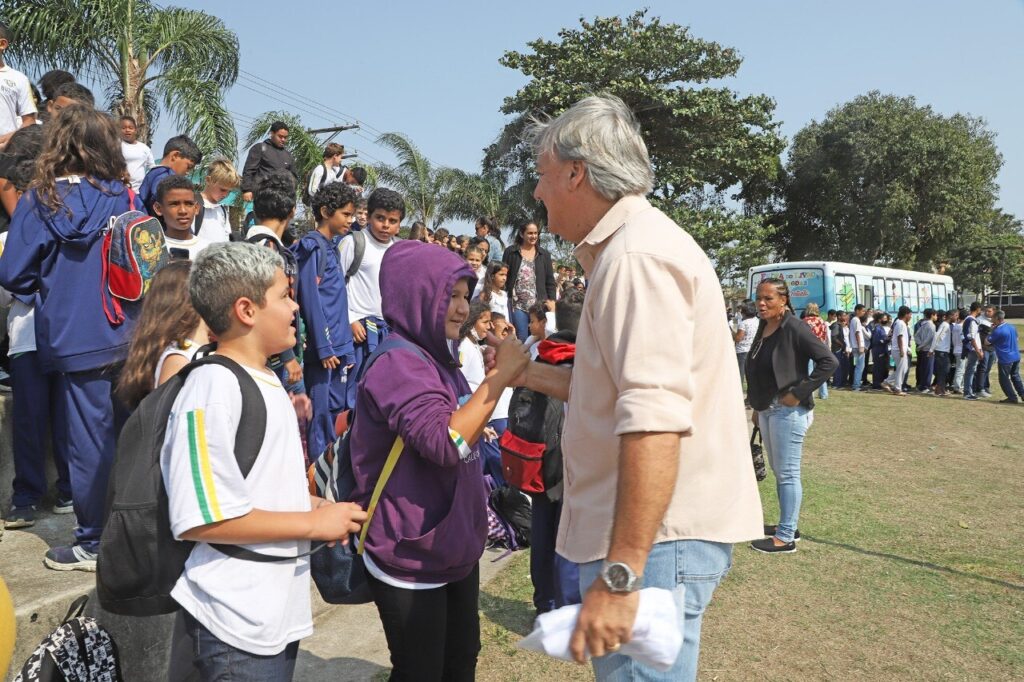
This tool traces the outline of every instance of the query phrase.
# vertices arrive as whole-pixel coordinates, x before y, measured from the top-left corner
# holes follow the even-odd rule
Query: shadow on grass
[[[523,636],[527,635],[532,631],[535,613],[532,606],[518,599],[512,599],[494,594],[486,591],[481,591],[479,603],[480,609],[490,621],[513,633]]]
[[[845,543],[804,535],[802,539],[810,542],[848,550],[863,555],[892,560],[947,574],[985,582],[1015,590],[1024,591],[1024,584],[1020,584],[940,565],[930,562],[879,551],[866,549]]]

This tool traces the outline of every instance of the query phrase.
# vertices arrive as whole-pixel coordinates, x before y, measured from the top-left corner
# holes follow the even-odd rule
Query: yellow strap
[[[362,527],[359,537],[359,545],[357,553],[361,555],[364,550],[365,539],[378,502],[383,490],[395,467],[401,453],[404,448],[404,440],[399,436],[396,440],[388,456],[372,495],[367,511],[367,518]]]

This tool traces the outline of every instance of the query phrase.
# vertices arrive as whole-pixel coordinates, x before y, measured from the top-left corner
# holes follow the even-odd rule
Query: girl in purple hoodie
[[[472,395],[459,369],[455,344],[469,310],[469,298],[477,281],[474,271],[456,254],[414,241],[403,241],[387,250],[379,272],[384,317],[395,335],[419,348],[396,347],[380,357],[362,378],[357,391],[358,416],[353,427],[351,447],[356,484],[353,500],[365,508],[397,437],[405,443],[398,462],[382,493],[366,534],[364,558],[374,599],[380,613],[391,654],[391,681],[473,681],[480,644],[478,609],[479,578],[478,563],[484,549],[487,531],[486,503],[477,443],[503,390],[527,368],[529,353],[515,337],[498,346],[495,366]]]

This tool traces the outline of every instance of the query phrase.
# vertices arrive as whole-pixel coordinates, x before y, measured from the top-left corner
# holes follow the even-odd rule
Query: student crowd
[[[834,356],[838,365],[832,376],[819,389],[819,398],[828,398],[828,388],[858,392],[864,390],[886,391],[895,395],[907,395],[913,392],[940,397],[959,394],[969,401],[992,397],[990,374],[997,367],[998,382],[1005,396],[1000,403],[1024,403],[1024,387],[1020,374],[1020,353],[1016,328],[1006,322],[1005,313],[994,306],[973,302],[968,308],[945,311],[926,308],[915,323],[910,307],[901,306],[894,320],[890,314],[858,304],[852,312],[829,310],[822,320],[817,304],[811,303],[801,312],[801,317]],[[738,362],[742,371],[758,326],[753,301],[745,301],[731,321]],[[914,383],[911,387],[910,364],[915,366]]]
[[[160,163],[136,136],[136,122],[97,111],[91,93],[66,72],[50,72],[40,80],[42,111],[36,111],[28,80],[19,81],[19,97],[4,99],[0,177],[4,225],[0,280],[7,305],[15,464],[14,497],[3,524],[10,530],[34,525],[48,491],[43,454],[50,438],[57,470],[55,512],[76,514],[73,542],[47,550],[43,563],[55,570],[96,570],[107,512],[107,485],[122,425],[145,398],[209,348],[238,364],[256,381],[267,408],[266,433],[254,468],[244,477],[235,460],[235,434],[246,427],[238,383],[224,366],[205,365],[192,371],[174,402],[160,459],[174,538],[197,543],[171,596],[183,607],[176,650],[189,652],[172,660],[171,679],[215,679],[229,667],[241,679],[289,679],[300,639],[311,633],[307,560],[257,563],[219,553],[216,545],[249,545],[282,557],[303,555],[311,540],[346,541],[366,523],[364,562],[392,653],[392,679],[473,679],[479,643],[477,564],[486,540],[487,522],[482,474],[504,483],[499,441],[506,428],[514,383],[531,359],[564,365],[571,362],[586,286],[571,266],[555,266],[533,222],[521,226],[503,252],[496,223],[481,217],[472,239],[414,223],[404,241],[397,237],[406,213],[402,195],[381,186],[363,198],[364,174],[339,167],[343,149],[331,143],[305,188],[316,229],[293,235],[298,179],[286,150],[287,127],[274,123],[268,140],[253,147],[241,175],[226,158],[208,162],[201,190],[189,178],[204,154],[186,134],[167,140]],[[554,552],[561,510],[560,482],[532,496],[532,576],[538,614],[580,601],[579,568]],[[360,418],[348,423],[357,485],[350,501],[331,503],[307,491],[306,470],[311,460],[332,447],[357,404]],[[130,233],[130,265],[145,286],[134,300],[119,296],[110,280],[110,235],[126,215],[140,227]],[[243,230],[236,230],[222,201],[237,188],[252,207]],[[407,466],[382,474],[389,451],[404,439]],[[385,477],[389,494],[377,500],[375,482]],[[560,426],[543,435],[557,445]],[[10,38],[0,24],[0,52]]]

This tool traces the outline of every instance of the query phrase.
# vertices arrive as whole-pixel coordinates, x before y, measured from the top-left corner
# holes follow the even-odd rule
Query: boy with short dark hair
[[[354,344],[354,365],[349,371],[349,377],[358,377],[361,367],[380,343],[387,337],[389,330],[382,316],[382,304],[379,279],[380,266],[385,253],[395,242],[395,237],[405,216],[405,201],[398,192],[385,188],[376,188],[367,200],[368,221],[367,228],[349,235],[341,240],[339,247],[341,271],[345,274],[348,297],[348,319]],[[357,381],[348,381],[346,407],[354,406]]]
[[[49,114],[55,116],[63,109],[76,104],[95,108],[95,98],[90,89],[77,82],[69,82],[61,85],[55,90],[53,100],[48,104]]]
[[[217,339],[217,353],[241,365],[254,378],[266,406],[266,429],[259,455],[249,475],[243,478],[234,453],[235,434],[241,425],[242,395],[232,371],[214,364],[192,371],[174,402],[161,455],[161,467],[168,499],[171,530],[177,539],[196,543],[171,594],[183,610],[172,651],[189,651],[200,679],[292,679],[299,639],[312,633],[308,558],[309,540],[345,542],[367,517],[357,504],[335,503],[309,496],[298,430],[289,415],[292,405],[280,382],[266,367],[266,358],[294,345],[295,333],[291,323],[296,307],[280,256],[268,249],[242,243],[213,244],[194,263],[188,283],[192,304]],[[263,554],[297,558],[285,561],[257,562],[229,557],[210,544],[237,544]]]
[[[122,142],[122,152],[125,158],[133,190],[138,191],[147,172],[156,165],[150,147],[137,140],[137,123],[133,117],[125,115],[120,118],[120,126]]]
[[[179,135],[169,139],[165,145],[161,162],[147,172],[139,188],[139,196],[149,214],[158,218],[152,207],[155,199],[158,185],[168,175],[188,175],[202,159],[203,154],[196,144],[186,135]]]
[[[193,184],[187,177],[180,175],[172,175],[164,178],[159,184],[153,206],[156,215],[164,225],[166,245],[172,259],[194,260],[197,255],[212,242],[192,233],[192,225],[199,208],[197,193]]]
[[[344,377],[345,369],[353,363],[353,341],[347,313],[349,307],[344,274],[340,269],[336,240],[348,233],[354,216],[356,195],[351,187],[343,183],[332,183],[321,188],[312,198],[311,206],[318,228],[304,235],[294,247],[298,265],[298,300],[307,338],[303,364],[306,389],[312,404],[312,416],[307,433],[307,448],[312,457],[319,455],[335,440],[335,419],[346,405]]]
[[[270,248],[280,255],[284,261],[284,271],[292,283],[294,296],[298,270],[295,254],[283,244],[283,237],[296,211],[296,185],[293,177],[287,173],[275,173],[258,182],[253,197],[253,211],[256,224],[249,228],[245,236],[247,242]],[[306,389],[301,385],[303,375],[302,366],[297,358],[302,351],[302,344],[298,341],[296,346],[270,358],[270,365],[292,393],[304,393]],[[297,332],[300,328],[299,316],[297,312],[294,321]]]
[[[30,82],[25,75],[6,64],[4,56],[13,39],[12,31],[4,24],[0,23],[0,151],[6,146],[14,132],[20,128],[34,124],[36,120],[37,110],[31,91]]]

